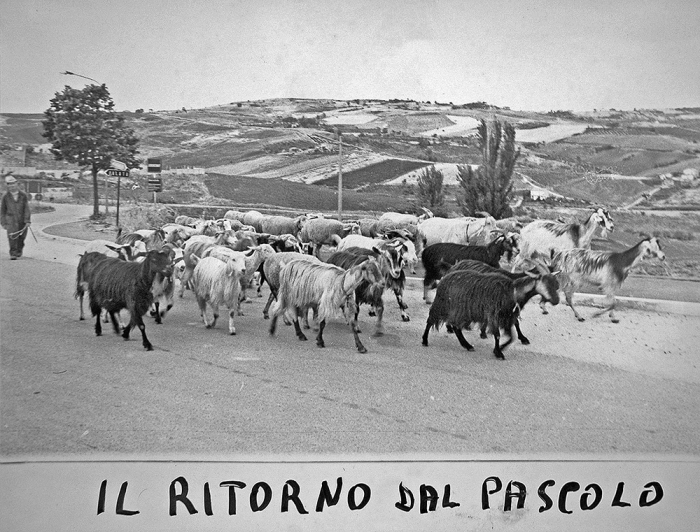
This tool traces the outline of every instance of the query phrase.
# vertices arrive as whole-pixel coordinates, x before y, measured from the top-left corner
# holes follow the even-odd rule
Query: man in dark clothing
[[[16,179],[12,176],[8,176],[4,179],[7,186],[7,192],[2,196],[0,211],[0,222],[3,228],[7,230],[10,249],[10,259],[15,260],[22,256],[25,239],[31,222],[31,217],[27,195],[20,190]]]

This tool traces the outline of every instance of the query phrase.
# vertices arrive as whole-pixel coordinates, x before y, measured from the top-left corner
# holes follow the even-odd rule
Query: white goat
[[[241,276],[245,274],[245,262],[243,257],[234,257],[225,262],[213,257],[206,257],[201,259],[196,255],[192,255],[192,259],[195,265],[192,281],[193,288],[203,321],[207,328],[213,328],[219,316],[219,307],[224,306],[228,309],[229,319],[228,327],[230,335],[236,335],[234,320],[234,316],[239,304],[241,281]],[[206,310],[207,304],[212,308],[213,319],[210,323],[207,319]]]
[[[573,311],[576,318],[580,321],[584,321],[573,306],[572,298],[574,292],[582,286],[591,285],[599,287],[607,296],[608,304],[603,310],[595,313],[594,318],[608,311],[612,322],[617,324],[619,320],[614,315],[615,302],[615,295],[628,275],[630,270],[642,260],[649,257],[656,257],[663,261],[665,257],[657,237],[651,237],[642,240],[634,246],[622,252],[598,251],[579,248],[559,251],[555,253],[552,260],[552,269],[561,270],[560,278],[567,304]]]
[[[390,222],[398,224],[412,224],[416,225],[429,218],[433,217],[433,213],[426,208],[422,208],[425,213],[419,216],[411,214],[407,214],[395,212],[387,212],[382,214],[379,218],[379,222]]]
[[[589,249],[596,230],[601,227],[606,231],[612,232],[614,228],[613,220],[608,211],[602,208],[596,208],[583,223],[567,223],[550,220],[536,220],[526,225],[520,232],[520,253],[513,263],[512,272],[521,265],[524,260],[534,258],[537,254],[546,258],[550,257],[552,252],[576,248]]]
[[[182,298],[194,271],[195,263],[191,257],[195,254],[198,258],[202,258],[206,249],[215,245],[221,245],[233,248],[237,244],[238,240],[233,231],[224,231],[215,236],[197,235],[190,237],[185,244],[184,251],[184,260],[185,268],[181,278],[181,283],[179,295]]]
[[[491,232],[499,230],[495,219],[491,215],[481,218],[466,217],[454,218],[431,217],[418,224],[418,230],[425,240],[425,247],[437,243],[456,243],[466,245],[487,245],[491,239]]]
[[[292,318],[297,336],[301,340],[308,340],[299,327],[298,311],[307,312],[310,308],[317,311],[319,322],[319,331],[316,338],[317,346],[324,347],[323,332],[327,318],[334,316],[342,309],[346,321],[350,324],[358,351],[364,354],[367,350],[359,339],[357,322],[355,318],[357,310],[354,293],[361,282],[366,281],[372,284],[382,283],[383,276],[375,260],[369,260],[346,270],[330,264],[309,262],[304,260],[293,260],[285,265],[280,272],[280,282],[277,305],[273,313],[270,326],[270,334],[274,336],[278,315],[286,313]]]

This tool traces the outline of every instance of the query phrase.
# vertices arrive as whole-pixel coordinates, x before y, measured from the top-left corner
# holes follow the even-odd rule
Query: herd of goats
[[[80,300],[80,319],[84,319],[83,298],[87,291],[98,337],[102,332],[102,322],[111,322],[115,332],[127,340],[133,327],[140,329],[145,349],[152,350],[142,316],[150,313],[159,324],[173,303],[177,282],[181,298],[188,289],[194,293],[205,327],[215,327],[220,307],[228,309],[230,334],[236,334],[234,318],[256,283],[259,297],[264,282],[269,285],[270,295],[262,315],[270,321],[270,334],[275,334],[278,317],[294,327],[298,339],[307,340],[299,321],[308,329],[310,310],[317,327],[316,344],[322,348],[326,320],[341,313],[351,328],[358,351],[364,353],[357,322],[360,305],[370,305],[370,316],[376,316],[375,335],[383,334],[384,291],[394,292],[404,322],[410,320],[403,298],[407,270],[413,274],[419,260],[424,267],[424,300],[431,305],[421,343],[427,346],[430,330],[444,324],[466,350],[474,350],[462,332],[478,324],[482,338],[494,336],[494,355],[503,360],[503,351],[512,341],[513,326],[521,343],[530,343],[520,330],[519,316],[524,305],[537,294],[543,313],[547,314],[546,303],[558,305],[560,290],[579,321],[583,321],[572,302],[573,293],[583,285],[598,286],[607,296],[607,306],[595,315],[607,312],[614,323],[615,294],[637,262],[648,257],[666,258],[656,237],[646,237],[628,249],[617,252],[590,250],[591,242],[597,231],[605,235],[615,229],[608,210],[596,207],[583,221],[537,220],[523,226],[514,219],[496,220],[492,216],[449,218],[436,217],[426,210],[421,216],[387,212],[380,217],[344,222],[315,213],[292,217],[263,214],[257,211],[228,211],[221,220],[205,220],[182,216],[160,227],[119,234],[116,241],[92,240],[78,261],[75,296]],[[119,311],[129,310],[130,321],[122,326]],[[501,330],[508,339],[500,344]],[[214,316],[207,318],[208,306]]]

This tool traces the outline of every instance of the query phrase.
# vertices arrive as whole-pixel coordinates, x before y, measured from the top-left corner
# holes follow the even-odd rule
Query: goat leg
[[[271,292],[268,299],[267,303],[264,308],[263,311],[263,315],[264,319],[269,319],[269,307],[271,306],[272,302],[276,297],[276,295]]]
[[[539,305],[543,314],[545,314],[545,315],[549,313],[545,306],[546,300],[544,297],[541,297]]]
[[[153,346],[147,338],[145,330],[146,330],[144,322],[140,316],[136,316],[136,325],[141,332],[142,336],[143,346],[146,350],[151,351],[153,350]]]
[[[574,314],[578,321],[582,322],[586,319],[579,315],[578,311],[574,308],[572,300],[573,292],[574,291],[566,291],[565,294],[565,299],[568,306],[573,310]]]
[[[231,335],[235,335],[236,333],[234,322],[235,309],[229,309],[229,334]]]
[[[367,350],[360,340],[358,332],[357,323],[353,321],[351,324],[352,329],[356,347],[359,353],[365,353],[368,351]]]
[[[375,327],[375,331],[373,334],[374,337],[380,337],[384,335],[383,318],[384,309],[384,305],[382,300],[380,300],[379,304],[376,305],[376,311],[377,319]],[[357,313],[355,321],[357,323]],[[358,328],[358,332],[360,332],[359,327]],[[359,304],[358,307],[359,310]]]
[[[307,338],[302,331],[300,326],[298,317],[294,317],[293,323],[295,330],[297,336],[299,340],[304,341],[308,340],[307,339]],[[323,345],[320,346],[323,347]],[[320,332],[319,335],[320,337]],[[322,339],[321,342],[322,344]]]
[[[519,320],[516,316],[514,323],[517,333],[518,338],[521,343],[525,345],[529,345],[530,343],[529,338],[525,337],[521,330],[519,322]]]
[[[410,321],[410,317],[406,311],[408,306],[403,300],[402,293],[398,290],[394,290],[397,302],[399,307],[401,311],[401,317],[402,321],[406,322]]]
[[[100,336],[102,335],[101,314],[101,308],[97,313],[96,317],[95,328],[94,326],[96,336]]]
[[[495,343],[494,351],[493,351],[495,355],[498,359],[505,360],[504,353],[503,355],[502,349],[506,347],[512,340],[512,338],[502,346],[500,344],[500,332],[497,327],[493,332]]]
[[[461,328],[453,326],[453,331],[459,342],[461,346],[469,351],[474,351],[474,347],[468,342],[464,336]]]
[[[322,348],[326,346],[325,345],[322,335],[326,324],[325,319],[324,319],[320,321],[319,326],[319,330],[316,338],[316,342],[317,346]],[[294,324],[298,326],[298,322],[294,322],[296,323]]]
[[[112,311],[111,310],[108,314],[112,324],[115,334],[119,334],[121,332],[117,319],[116,313]]]
[[[428,343],[429,332],[431,327],[432,327],[432,323],[428,319],[422,338],[422,345],[426,346],[430,345]]]

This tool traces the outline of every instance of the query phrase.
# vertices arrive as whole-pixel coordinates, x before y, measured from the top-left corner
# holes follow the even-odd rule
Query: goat
[[[423,299],[428,302],[428,291],[435,288],[437,281],[441,279],[448,269],[460,260],[468,259],[479,260],[488,264],[495,268],[499,267],[501,257],[507,253],[512,253],[513,247],[512,241],[501,234],[488,245],[471,246],[453,243],[439,243],[428,246],[424,249],[421,258],[425,271],[423,283],[424,289]]]
[[[257,210],[251,210],[244,213],[242,220],[243,224],[253,226],[257,232],[262,232],[262,225],[263,221],[268,217]]]
[[[264,319],[269,319],[269,308],[273,301],[277,298],[277,294],[279,289],[279,275],[281,270],[284,265],[292,260],[304,260],[319,263],[319,259],[312,255],[296,252],[279,252],[267,258],[262,265],[261,286],[264,280],[267,282],[270,288],[270,294],[267,302],[263,310],[263,315]],[[305,328],[309,328],[308,323],[305,319]]]
[[[520,279],[530,276],[540,274],[544,280],[547,275],[556,276],[560,272],[551,273],[549,269],[541,262],[537,262],[533,263],[534,267],[530,272],[525,272],[513,273],[501,268],[495,268],[484,262],[476,260],[461,260],[451,267],[449,271],[456,271],[465,270],[483,273],[490,273],[502,275],[514,281]],[[514,323],[518,338],[523,345],[530,345],[529,339],[522,333],[519,322],[519,313],[530,298],[518,302],[519,307],[518,314],[514,319]],[[486,324],[483,323],[481,329],[481,338],[486,338]],[[551,285],[551,289],[556,291],[554,282],[558,283],[558,279],[554,281],[548,281]]]
[[[361,248],[351,248],[346,251],[335,252],[327,259],[327,263],[335,265],[347,270],[352,267],[370,260],[376,260],[380,270],[385,279],[392,276],[402,274],[400,256],[395,249],[386,249],[380,250],[376,248],[369,250]],[[384,283],[370,283],[364,280],[355,290],[355,300],[357,307],[357,311],[355,315],[356,322],[360,305],[365,304],[371,305],[373,313],[377,318],[374,336],[380,336],[384,335],[383,321],[384,305],[383,301]]]
[[[109,314],[114,330],[118,335],[119,331],[116,315],[121,309],[127,309],[130,314],[130,322],[122,330],[122,337],[128,341],[132,327],[138,327],[142,335],[143,346],[150,351],[153,347],[146,335],[145,326],[142,317],[148,310],[153,300],[152,287],[154,279],[158,273],[169,277],[172,273],[172,265],[169,253],[162,251],[149,251],[142,262],[127,262],[109,257],[95,265],[92,275],[88,281],[88,287],[90,307],[93,317],[96,317],[95,334],[100,337],[102,333],[100,314],[103,307]]]
[[[412,241],[405,237],[405,233],[396,233],[392,232],[384,238],[372,238],[361,235],[353,234],[347,236],[340,240],[335,251],[344,251],[353,247],[357,247],[370,250],[374,248],[381,249],[387,245],[395,245],[398,243],[403,246],[403,257],[411,273],[415,274],[415,266],[418,260],[415,246]]]
[[[433,217],[433,213],[425,208],[420,208],[423,210],[423,214],[418,216],[411,214],[407,214],[395,212],[387,212],[382,214],[379,218],[379,222],[389,222],[399,224],[411,224],[416,225],[425,220]]]
[[[130,244],[128,243],[120,244],[108,240],[100,239],[95,239],[87,243],[84,249],[85,253],[94,252],[99,252],[109,257],[116,258],[127,261],[134,261],[137,257],[145,255],[146,251],[145,242],[138,240]]]
[[[613,315],[616,302],[615,295],[627,277],[631,269],[644,259],[650,257],[656,257],[664,261],[665,255],[661,248],[659,239],[655,237],[649,237],[644,239],[625,251],[617,252],[576,249],[564,250],[553,253],[551,266],[561,270],[562,280],[562,291],[564,292],[567,305],[572,309],[576,318],[580,321],[584,321],[573,305],[572,299],[574,291],[585,285],[593,285],[598,287],[605,293],[608,304],[603,310],[597,312],[592,316],[596,317],[609,311],[609,316],[614,324],[620,321]]]
[[[183,260],[183,250],[172,243],[167,243],[162,246],[161,251],[167,252],[173,265],[173,272],[169,277],[159,274],[155,276],[151,290],[153,295],[153,303],[149,314],[154,317],[157,324],[161,324],[163,319],[172,308],[174,304],[174,288],[175,268],[177,264]]]
[[[310,243],[313,247],[313,254],[318,258],[323,245],[336,246],[340,240],[349,234],[359,234],[359,225],[355,223],[344,223],[334,219],[326,218],[313,218],[306,221],[303,225],[299,234],[299,240],[303,243]]]
[[[192,255],[203,256],[205,250],[209,247],[216,245],[223,245],[233,248],[238,242],[234,232],[230,231],[225,231],[214,236],[196,235],[187,240],[184,250],[184,260],[185,268],[181,278],[181,283],[179,295],[182,299],[185,290],[193,274],[195,266],[194,262],[191,258]]]
[[[323,332],[327,319],[334,315],[341,309],[352,330],[357,350],[361,353],[367,352],[359,337],[357,322],[355,318],[356,310],[354,291],[364,280],[372,284],[380,283],[383,277],[375,261],[365,261],[346,270],[330,264],[309,262],[305,260],[292,260],[281,268],[280,275],[280,284],[277,305],[273,313],[270,326],[270,334],[275,335],[277,318],[280,314],[287,313],[291,316],[298,340],[307,340],[299,325],[298,314],[300,310],[305,313],[311,308],[315,310],[319,319],[319,329],[316,339],[317,347],[324,347]]]
[[[286,216],[269,216],[264,219],[261,224],[261,232],[277,235],[290,234],[296,237],[301,229],[301,228],[306,220],[306,216],[302,215],[295,218],[291,218]]]
[[[195,265],[192,280],[193,290],[206,328],[213,328],[219,316],[219,307],[223,305],[228,308],[229,320],[228,326],[230,335],[236,335],[234,320],[234,315],[239,305],[241,286],[241,276],[245,274],[245,261],[242,254],[233,256],[225,262],[214,257],[205,257],[200,259],[196,254],[191,257]],[[213,318],[211,322],[207,321],[206,310],[207,304],[212,308]]]
[[[95,266],[107,258],[107,255],[100,252],[93,251],[82,254],[79,261],[76,272],[76,288],[74,293],[74,297],[79,300],[80,313],[79,317],[80,321],[85,319],[83,302],[85,293],[88,289],[89,281],[93,274]]]
[[[458,270],[447,273],[438,286],[435,299],[430,309],[422,340],[424,346],[428,346],[428,336],[431,328],[438,329],[442,323],[447,323],[455,334],[461,346],[472,352],[474,348],[465,338],[461,329],[468,328],[474,323],[484,324],[495,338],[494,356],[504,360],[503,350],[512,342],[512,327],[516,322],[523,305],[536,294],[540,294],[554,305],[559,303],[558,282],[553,275],[538,275],[527,272],[527,278],[512,280],[499,273],[483,273],[467,270]],[[504,344],[500,345],[500,328],[508,338]]]
[[[538,254],[545,257],[550,257],[552,250],[556,252],[567,249],[580,248],[586,249],[590,248],[591,242],[596,231],[600,226],[605,232],[614,232],[614,224],[612,218],[606,209],[596,208],[583,223],[565,223],[560,221],[546,220],[534,220],[520,230],[520,251],[512,266],[512,271],[516,271],[524,259],[532,258]]]
[[[399,242],[387,243],[380,247],[378,246],[372,249],[353,247],[349,248],[342,253],[352,256],[358,256],[366,260],[371,257],[377,259],[384,277],[386,289],[390,289],[394,292],[400,311],[402,321],[406,322],[410,321],[410,317],[407,312],[408,307],[404,301],[403,297],[406,276],[403,270],[405,248],[403,244]],[[346,268],[350,261],[347,257],[343,255],[337,256],[342,258],[334,258],[335,254],[328,258],[327,262]],[[373,307],[369,314],[372,315],[379,310]]]
[[[425,240],[426,247],[436,243],[455,243],[467,245],[474,244],[484,244],[488,243],[488,236],[494,231],[499,231],[495,219],[488,215],[482,218],[465,217],[453,218],[432,217],[425,220],[418,224],[418,230]]]

